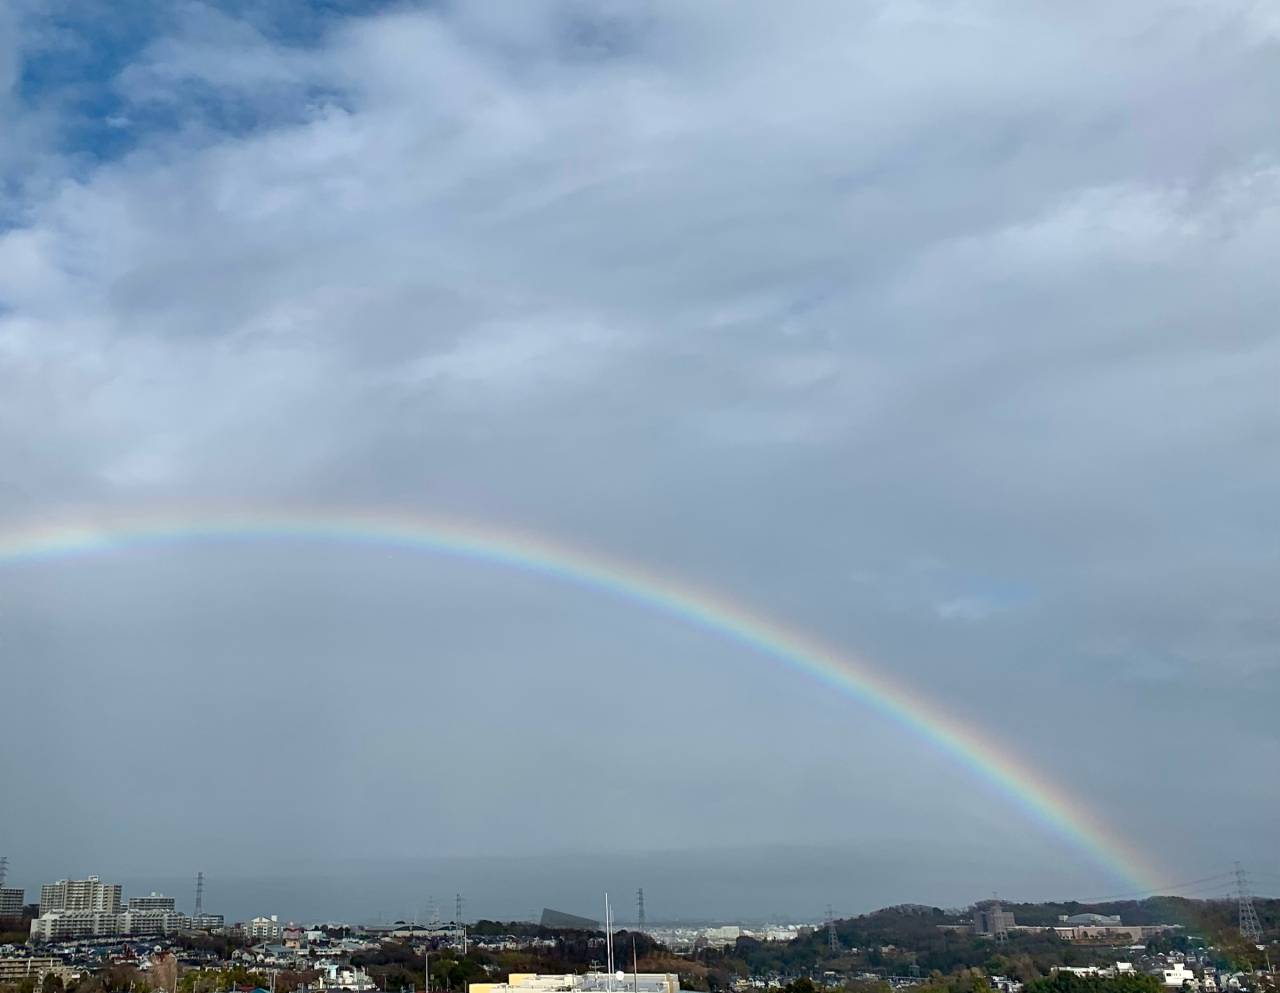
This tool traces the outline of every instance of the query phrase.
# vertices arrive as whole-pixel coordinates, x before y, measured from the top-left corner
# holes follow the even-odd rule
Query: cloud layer
[[[856,5],[491,3],[283,13],[246,4],[140,7],[129,25],[46,5],[15,5],[0,31],[0,305],[0,513],[8,523],[171,505],[387,505],[462,512],[565,536],[715,586],[850,647],[1007,741],[1167,862],[1263,858],[1278,799],[1257,787],[1280,756],[1273,706],[1280,695],[1278,531],[1280,160],[1275,122],[1280,25],[1248,3],[1022,5],[921,1]],[[359,812],[389,808],[404,787],[439,782],[443,808],[402,801],[434,831],[382,828],[395,854],[503,852],[511,831],[484,813],[515,803],[563,809],[585,783],[626,783],[691,816],[660,829],[619,828],[618,848],[880,838],[859,816],[871,796],[898,820],[942,824],[918,843],[958,848],[995,830],[1061,844],[897,731],[733,651],[564,592],[426,563],[244,548],[32,570],[2,576],[18,730],[49,737],[41,774],[1,764],[30,802],[65,815],[58,832],[12,838],[51,871],[68,850],[129,862],[139,827],[128,813],[94,843],[69,799],[92,735],[61,694],[98,708],[128,742],[182,732],[189,715],[216,746],[125,776],[158,834],[183,828],[154,809],[176,792],[259,809],[276,803],[279,779],[258,770],[225,780],[217,757],[251,768],[242,718],[303,766],[297,789],[356,791],[357,809],[304,844],[313,856],[363,845]],[[532,812],[521,851],[559,851],[595,836],[574,816]],[[1209,810],[1230,811],[1232,827],[1173,816],[1171,789]],[[581,757],[602,713],[618,734],[608,762]],[[424,722],[409,701],[439,690],[449,701]],[[161,847],[173,868],[194,856],[177,843]],[[1036,879],[1025,861],[995,871]],[[231,844],[217,858],[259,857]]]

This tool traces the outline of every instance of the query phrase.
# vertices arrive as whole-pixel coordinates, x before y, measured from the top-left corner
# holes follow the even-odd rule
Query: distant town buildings
[[[192,919],[176,910],[175,899],[156,892],[131,898],[123,905],[121,884],[103,882],[97,875],[80,880],[62,880],[42,886],[38,916],[31,922],[30,937],[33,942],[43,943],[98,938],[169,935],[192,928],[209,931],[220,930],[225,925],[221,915],[201,914]],[[18,908],[21,913],[22,890],[15,890]]]

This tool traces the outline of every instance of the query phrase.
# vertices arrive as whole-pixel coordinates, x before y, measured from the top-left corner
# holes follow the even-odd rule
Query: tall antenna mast
[[[460,926],[461,926],[463,919],[463,899],[460,893],[455,894],[455,923]]]
[[[644,895],[644,891],[642,887],[637,890],[637,930],[644,934],[646,928],[646,917]]]
[[[203,871],[198,871],[196,878],[195,901],[194,916],[199,917],[203,914],[203,903],[204,875]]]
[[[612,937],[612,920],[609,899],[606,891],[605,896],[605,918],[606,946],[607,990],[612,993],[613,986],[614,964]]]
[[[828,934],[828,949],[831,954],[836,954],[839,950],[839,943],[836,930],[834,913],[832,906],[828,903],[825,914]]]
[[[0,888],[4,885],[7,876],[8,860],[8,856],[0,856]]]
[[[1253,904],[1246,874],[1240,862],[1236,861],[1235,866],[1235,873],[1237,885],[1239,912],[1239,931],[1244,940],[1253,944],[1260,944],[1262,939],[1262,929]]]

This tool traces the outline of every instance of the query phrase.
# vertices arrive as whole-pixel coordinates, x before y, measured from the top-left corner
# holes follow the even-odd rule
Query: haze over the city
[[[0,6],[0,781],[0,848],[16,886],[90,874],[187,897],[196,870],[208,873],[210,907],[232,914],[409,918],[463,890],[473,913],[522,917],[544,905],[598,915],[597,894],[648,889],[656,917],[847,913],[905,900],[957,906],[997,891],[1011,899],[1139,893],[1244,863],[1277,873],[1280,668],[1280,279],[1280,21],[1259,3],[733,2],[11,2]],[[182,534],[229,513],[241,520],[464,519],[476,534],[574,548],[718,598],[845,656],[897,688],[906,721],[830,679],[590,580],[331,533]],[[1022,772],[1001,786],[984,759],[932,738],[924,706]],[[175,522],[167,535],[105,548],[82,537],[124,522]]]

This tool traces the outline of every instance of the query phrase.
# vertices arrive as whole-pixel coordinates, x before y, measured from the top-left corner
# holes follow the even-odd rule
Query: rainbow
[[[858,700],[952,757],[1013,801],[1022,810],[1142,892],[1157,891],[1162,877],[1081,803],[974,728],[959,721],[917,693],[896,684],[859,658],[838,651],[717,593],[539,535],[477,523],[419,515],[341,511],[252,512],[203,511],[104,519],[94,523],[28,525],[0,530],[0,565],[9,566],[163,543],[230,540],[302,540],[395,546],[518,570],[600,593],[664,614],[772,658]]]

